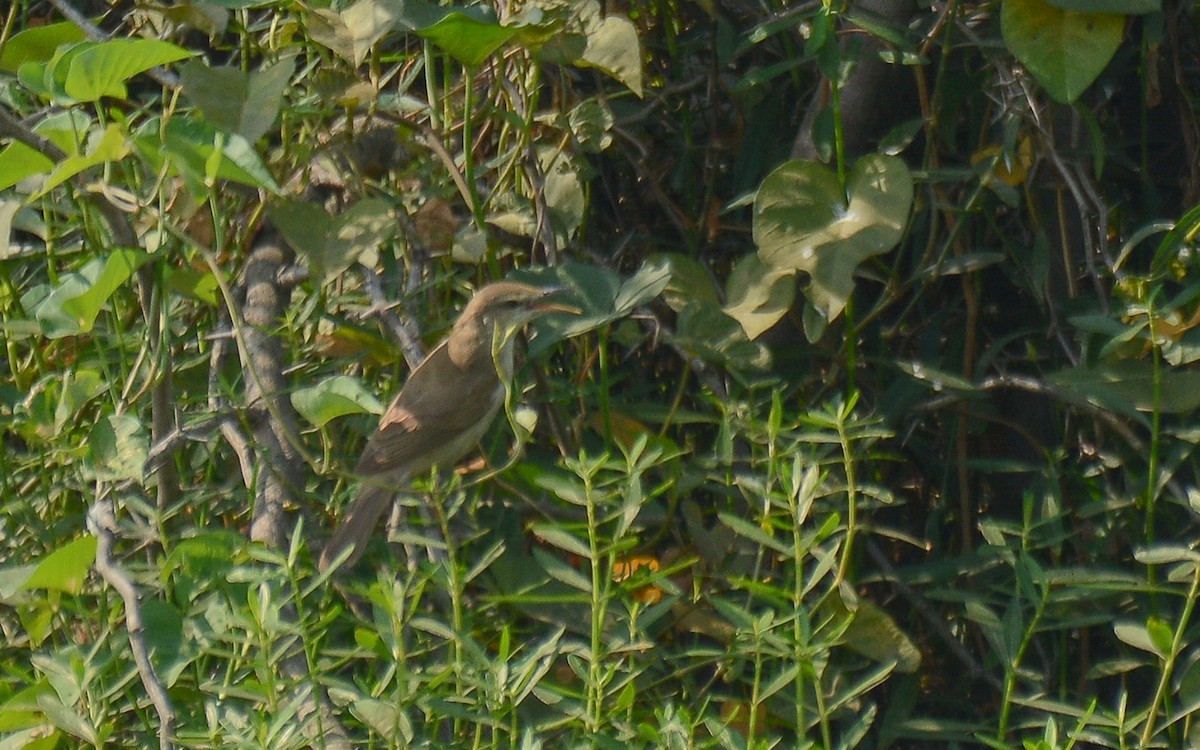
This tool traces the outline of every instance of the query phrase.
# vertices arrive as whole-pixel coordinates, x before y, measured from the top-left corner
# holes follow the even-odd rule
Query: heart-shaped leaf
[[[135,39],[114,39],[89,45],[78,53],[71,61],[64,83],[66,94],[79,101],[87,102],[94,101],[106,96],[125,100],[127,93],[125,82],[134,76],[155,67],[187,58],[194,53],[168,42],[151,39],[139,38]]]
[[[299,389],[293,393],[291,399],[298,412],[309,422],[319,427],[338,417],[349,414],[383,413],[383,405],[363,387],[359,381],[346,376],[333,376],[311,387]]]
[[[900,158],[874,153],[861,159],[849,173],[844,194],[833,171],[816,162],[800,160],[785,163],[765,178],[755,198],[753,233],[760,258],[769,266],[781,270],[804,271],[811,280],[804,292],[812,306],[829,322],[842,312],[854,287],[853,275],[860,264],[868,258],[889,251],[901,238],[913,197],[912,176]]]
[[[727,303],[724,308],[725,313],[739,322],[750,340],[755,339],[781,319],[791,307],[795,298],[794,270],[769,266],[758,255],[752,254],[744,257],[736,264],[727,282]]]
[[[1125,25],[1125,16],[1112,13],[1085,13],[1061,9],[1040,0],[1004,0],[1001,12],[1002,35],[1009,49],[1028,69],[1054,99],[1062,103],[1071,103],[1092,83],[1108,63],[1120,45]]]

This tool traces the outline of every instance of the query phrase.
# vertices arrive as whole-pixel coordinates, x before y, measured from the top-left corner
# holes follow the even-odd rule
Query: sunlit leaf
[[[643,96],[643,75],[640,42],[636,28],[629,19],[616,15],[609,15],[584,29],[588,43],[577,63],[599,69],[625,85],[639,97]]]
[[[383,199],[367,198],[357,202],[337,216],[330,216],[321,205],[305,201],[284,199],[271,204],[270,213],[273,221],[296,251],[305,258],[315,279],[322,284],[338,276],[367,253],[377,250],[394,236],[398,228],[394,208]]]
[[[1070,103],[1076,100],[1104,69],[1120,45],[1125,25],[1125,16],[1112,13],[1083,13],[1058,8],[1042,0],[1002,0],[1001,27],[1005,42],[1013,53],[1054,99],[1062,103]]]
[[[128,414],[110,416],[97,422],[90,431],[88,445],[94,471],[97,477],[107,481],[128,479],[141,482],[143,475],[143,467],[147,458],[149,441],[145,428],[137,418]]]
[[[55,162],[34,149],[20,142],[12,141],[0,150],[0,191],[8,189],[23,180],[31,176],[48,172],[54,167]]]
[[[63,308],[66,313],[74,315],[81,333],[91,331],[97,316],[114,292],[122,286],[134,273],[140,267],[152,257],[137,249],[117,249],[108,255],[101,270],[88,290],[81,294],[63,301]]]
[[[28,28],[15,34],[9,38],[0,53],[0,69],[14,73],[26,62],[44,62],[50,60],[58,48],[65,45],[82,41],[87,38],[82,29],[72,22],[61,22]]]
[[[477,66],[508,41],[518,32],[515,28],[503,26],[471,8],[467,9],[456,9],[447,13],[435,23],[415,30],[417,34],[431,40],[463,65],[469,67]]]
[[[399,17],[398,8],[392,3],[379,0],[361,0],[340,13],[324,8],[310,9],[308,17],[308,31],[313,40],[327,47],[346,60],[357,66],[365,60],[372,47],[394,27]]]
[[[30,198],[35,199],[44,195],[54,188],[78,174],[92,167],[124,158],[129,151],[127,138],[123,130],[116,124],[110,124],[102,131],[94,131],[90,133],[85,152],[67,158],[59,162],[39,189]]]
[[[165,41],[141,38],[137,39],[115,39],[96,43],[81,51],[72,61],[64,83],[66,94],[79,101],[90,102],[106,96],[125,100],[127,93],[125,82],[134,76],[152,68],[190,57],[192,52]]]
[[[70,594],[77,594],[81,592],[91,567],[95,561],[97,542],[95,537],[86,535],[69,542],[36,563],[36,569],[21,587],[26,590],[39,589],[59,591]]]
[[[312,424],[319,427],[323,426],[333,419],[349,414],[379,414],[383,412],[383,405],[354,378],[340,375],[328,378],[313,386],[296,390],[291,397],[292,404],[305,419]]]
[[[769,266],[756,254],[750,254],[738,261],[728,279],[726,296],[727,302],[723,309],[726,314],[738,321],[749,339],[753,340],[772,327],[790,310],[794,302],[796,286],[794,270]]]
[[[797,160],[783,164],[764,179],[755,198],[753,231],[760,258],[771,267],[805,272],[811,280],[803,293],[826,321],[833,321],[843,310],[854,287],[854,274],[860,264],[870,257],[890,250],[900,240],[913,198],[913,180],[905,163],[896,157],[874,154],[861,158],[848,175],[845,194],[833,172],[817,162]]]

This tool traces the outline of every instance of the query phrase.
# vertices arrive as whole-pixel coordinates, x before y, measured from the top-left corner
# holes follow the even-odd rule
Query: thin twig
[[[398,313],[396,307],[387,300],[380,282],[374,270],[360,263],[358,268],[365,289],[373,305],[367,313],[377,317],[399,344],[403,355],[411,371],[424,359],[424,352],[416,324],[409,316]]]
[[[161,750],[170,750],[173,746],[175,713],[169,697],[163,684],[154,670],[144,636],[144,622],[140,606],[140,596],[128,574],[113,562],[112,554],[117,526],[112,500],[108,497],[103,497],[95,502],[88,511],[87,522],[89,530],[97,539],[95,566],[97,572],[121,597],[124,603],[126,626],[132,652],[139,675],[160,720],[159,737]]]

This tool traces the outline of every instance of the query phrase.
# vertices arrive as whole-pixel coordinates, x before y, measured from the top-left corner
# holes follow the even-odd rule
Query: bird
[[[457,461],[481,439],[503,405],[507,386],[513,378],[515,339],[522,328],[535,317],[550,312],[579,313],[575,308],[547,298],[563,290],[556,287],[540,287],[514,281],[497,281],[479,288],[462,311],[448,335],[419,363],[385,411],[375,431],[369,437],[353,473],[361,480],[355,499],[320,554],[319,570],[325,572],[349,549],[349,554],[340,563],[341,570],[348,570],[358,561],[395,493],[413,477]]]

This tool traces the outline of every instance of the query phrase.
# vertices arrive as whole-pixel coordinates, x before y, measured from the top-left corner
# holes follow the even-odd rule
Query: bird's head
[[[476,292],[456,322],[450,337],[451,356],[456,361],[462,361],[470,357],[477,347],[492,347],[498,344],[507,353],[513,337],[525,324],[540,315],[551,312],[578,314],[579,310],[552,299],[562,289],[555,287],[540,287],[514,281],[500,281],[484,286]]]
[[[514,281],[502,281],[490,284],[477,291],[460,316],[460,323],[465,320],[472,320],[482,328],[510,332],[518,329],[539,315],[551,312],[578,313],[577,309],[552,299],[562,289],[555,287],[540,287]]]

